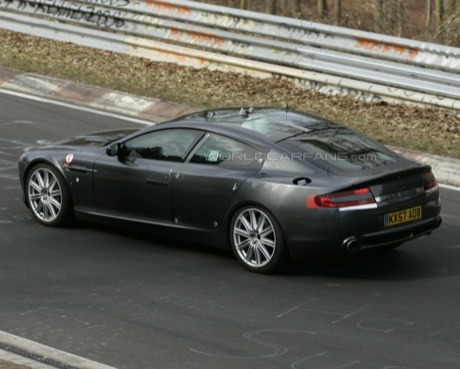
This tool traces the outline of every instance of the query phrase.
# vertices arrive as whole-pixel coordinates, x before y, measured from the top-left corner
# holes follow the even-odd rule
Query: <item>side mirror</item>
[[[107,147],[106,152],[108,156],[119,156],[123,155],[124,151],[124,145],[120,143],[115,143]]]

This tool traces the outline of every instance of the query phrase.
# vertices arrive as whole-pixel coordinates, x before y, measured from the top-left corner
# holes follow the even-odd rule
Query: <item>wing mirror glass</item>
[[[121,143],[115,143],[107,147],[106,152],[108,156],[121,156],[125,154],[125,146]]]

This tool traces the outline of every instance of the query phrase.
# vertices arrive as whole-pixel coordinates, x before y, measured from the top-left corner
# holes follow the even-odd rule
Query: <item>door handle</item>
[[[157,184],[161,184],[165,185],[169,184],[170,180],[170,173],[159,172],[153,171],[148,171],[145,180],[148,183]]]

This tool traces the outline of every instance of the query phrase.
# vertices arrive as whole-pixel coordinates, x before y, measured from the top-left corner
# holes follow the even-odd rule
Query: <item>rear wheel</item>
[[[284,266],[288,258],[281,230],[276,220],[266,211],[258,207],[244,207],[236,212],[232,219],[230,227],[230,239],[232,248],[239,262],[243,264],[248,270],[259,273],[269,273],[279,269]]]
[[[30,172],[26,181],[26,195],[28,204],[35,218],[42,224],[55,227],[64,225],[71,217],[72,213],[72,202],[64,180],[58,170],[47,164],[37,164]]]

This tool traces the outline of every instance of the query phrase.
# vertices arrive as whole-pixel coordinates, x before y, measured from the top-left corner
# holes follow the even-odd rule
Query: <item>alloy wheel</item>
[[[268,215],[261,210],[256,208],[247,208],[240,212],[234,222],[232,233],[234,246],[237,253],[241,260],[249,266],[258,268],[267,265],[272,259],[276,250],[277,241],[275,228]]]
[[[27,192],[30,206],[35,216],[41,221],[45,223],[51,223],[57,219],[61,211],[63,198],[61,187],[58,180],[51,170],[45,167],[39,167],[30,174],[27,185]]]

